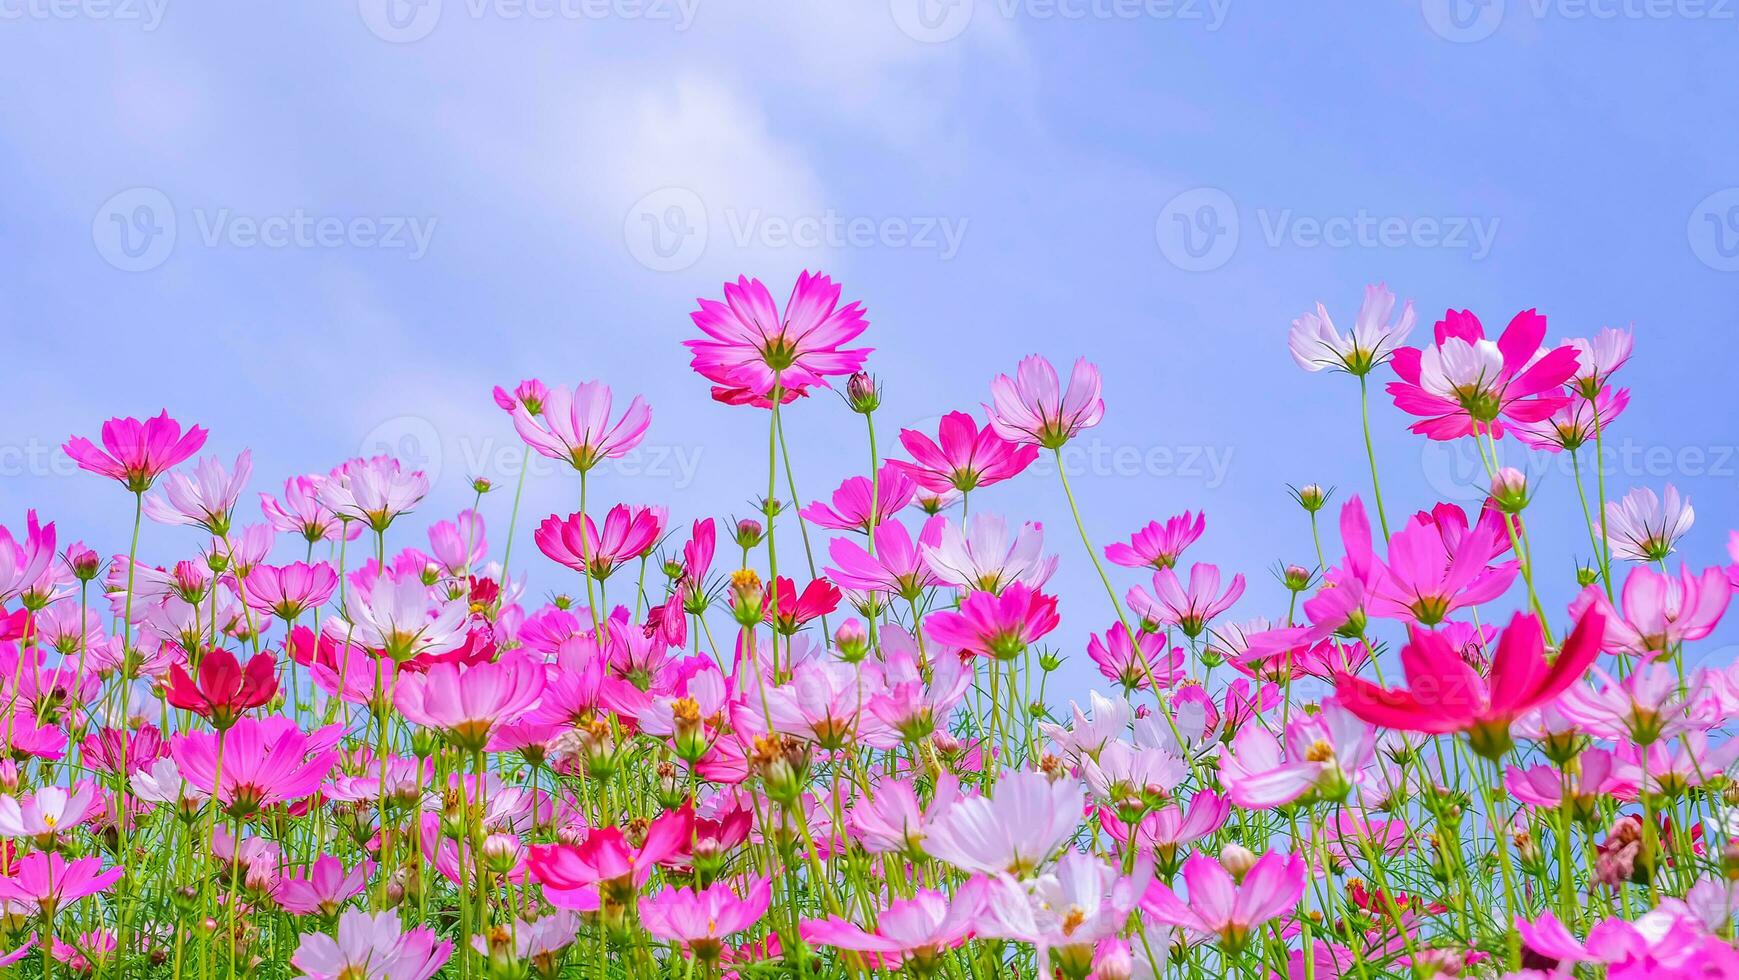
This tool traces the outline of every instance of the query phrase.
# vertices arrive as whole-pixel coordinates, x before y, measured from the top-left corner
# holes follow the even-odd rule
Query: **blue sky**
[[[255,451],[257,490],[365,451],[400,450],[436,477],[423,523],[462,507],[467,476],[518,464],[518,440],[487,394],[494,383],[601,379],[651,400],[655,419],[644,456],[598,481],[603,499],[668,503],[678,518],[744,512],[761,479],[764,416],[712,404],[681,350],[694,300],[740,272],[762,277],[782,297],[799,268],[825,269],[869,308],[874,367],[888,389],[882,436],[985,398],[987,380],[1030,352],[1100,363],[1110,412],[1084,445],[1076,485],[1097,545],[1184,508],[1207,509],[1209,534],[1190,554],[1251,576],[1240,617],[1281,611],[1268,566],[1310,557],[1308,533],[1283,484],[1311,481],[1365,489],[1353,384],[1297,371],[1284,348],[1287,323],[1319,298],[1348,323],[1365,282],[1383,280],[1419,306],[1422,334],[1447,306],[1472,308],[1493,328],[1529,306],[1548,315],[1553,339],[1634,322],[1639,341],[1609,486],[1676,484],[1695,500],[1699,522],[1684,551],[1698,565],[1722,561],[1739,485],[1739,426],[1725,409],[1739,352],[1739,128],[1731,93],[1739,14],[1728,0],[1378,0],[1304,5],[1217,0],[744,0],[410,0],[240,5],[180,0],[0,0],[0,320],[13,366],[0,465],[0,514],[10,526],[32,504],[99,547],[124,548],[127,503],[115,486],[75,473],[52,447],[116,414],[170,413],[211,427],[213,452]],[[1029,474],[974,505],[1045,523],[1063,556],[1064,650],[1111,620],[1050,474]],[[1384,398],[1373,417],[1392,513],[1466,494],[1476,457],[1413,438]],[[825,396],[793,410],[788,424],[803,497],[818,497],[865,464],[858,420]],[[1569,554],[1587,556],[1569,477],[1545,473],[1533,531],[1552,597],[1569,597]],[[523,518],[573,509],[577,481],[547,470],[532,479]],[[146,552],[171,559],[192,536],[148,527]],[[510,499],[500,492],[485,503],[497,541]]]

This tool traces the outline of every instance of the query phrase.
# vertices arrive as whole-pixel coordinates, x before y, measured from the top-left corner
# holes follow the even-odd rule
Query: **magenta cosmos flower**
[[[82,469],[115,479],[132,492],[141,493],[150,488],[158,476],[194,455],[205,443],[208,431],[195,425],[183,433],[180,424],[164,412],[143,422],[133,418],[113,418],[103,424],[100,437],[102,450],[83,437],[73,435],[62,448]]]
[[[462,666],[446,662],[433,664],[425,674],[408,673],[400,677],[394,700],[400,712],[413,723],[443,731],[460,748],[481,752],[495,723],[508,723],[538,702],[547,682],[545,665],[522,653],[508,653],[497,661]]]
[[[534,541],[545,555],[568,568],[588,574],[600,581],[606,580],[621,563],[647,554],[656,543],[663,529],[667,511],[661,507],[633,507],[618,504],[607,513],[601,533],[590,516],[571,514],[565,520],[553,515],[540,524],[534,533]]]
[[[799,511],[802,518],[821,527],[837,530],[851,530],[866,534],[872,524],[879,525],[888,521],[913,500],[917,487],[894,461],[882,465],[874,485],[868,478],[859,476],[846,479],[832,494],[830,506],[818,500]]]
[[[1184,863],[1183,874],[1188,891],[1187,902],[1158,882],[1143,897],[1142,906],[1155,920],[1214,938],[1229,949],[1241,949],[1261,925],[1289,911],[1304,893],[1306,863],[1297,855],[1271,852],[1258,859],[1239,882],[1214,858],[1198,853]]]
[[[336,915],[348,900],[364,891],[373,866],[371,862],[363,861],[347,873],[338,857],[323,853],[314,862],[306,878],[292,873],[282,878],[272,898],[286,911],[300,915],[322,914],[328,916]]]
[[[1154,521],[1135,533],[1127,543],[1115,543],[1105,548],[1106,559],[1121,566],[1135,568],[1147,566],[1157,569],[1173,567],[1184,550],[1201,537],[1205,529],[1205,515],[1186,511],[1182,514],[1170,517],[1164,523]]]
[[[764,915],[771,902],[770,879],[763,876],[750,882],[742,897],[738,897],[727,882],[717,882],[704,889],[685,889],[671,888],[639,902],[638,909],[642,925],[656,938],[681,943],[700,960],[710,962],[717,959],[722,951],[724,937],[748,928]]]
[[[290,717],[275,716],[262,720],[243,718],[221,734],[197,732],[172,736],[170,753],[188,783],[215,797],[232,815],[245,817],[276,804],[299,800],[316,793],[338,760],[337,744],[342,728],[334,725],[304,734]]]
[[[583,474],[605,459],[620,457],[639,444],[650,424],[651,412],[643,398],[635,395],[621,417],[612,424],[613,395],[609,386],[599,381],[580,382],[574,389],[559,385],[548,388],[539,414],[533,414],[525,403],[518,403],[512,410],[512,420],[518,434],[530,447],[546,457],[568,463]]]
[[[336,589],[337,575],[331,565],[325,562],[294,562],[281,566],[257,565],[245,580],[245,601],[251,608],[287,621],[293,620],[325,603]]]
[[[919,431],[904,428],[899,435],[900,442],[913,458],[912,462],[894,461],[916,484],[938,494],[954,489],[963,492],[992,485],[1017,475],[1037,458],[1038,448],[1032,445],[1018,445],[1003,438],[988,424],[980,430],[970,413],[955,411],[942,417],[935,442]]]
[[[16,540],[7,528],[0,526],[0,602],[9,601],[37,584],[49,570],[55,556],[56,534],[54,523],[40,524],[35,510],[29,510],[26,517],[26,532],[23,541]]]
[[[782,314],[764,283],[745,277],[724,285],[724,302],[702,298],[690,318],[706,337],[683,342],[692,352],[691,368],[714,383],[713,396],[719,401],[768,405],[775,389],[781,390],[783,402],[813,386],[828,386],[827,377],[858,372],[871,350],[844,348],[869,326],[859,303],[838,306],[842,287],[825,275],[805,271],[799,276]]]
[[[33,852],[23,856],[13,867],[11,875],[0,878],[0,900],[22,903],[40,909],[44,915],[51,917],[80,899],[105,892],[122,877],[124,869],[118,866],[102,872],[100,857],[91,856],[68,862],[60,853]]]
[[[1083,357],[1075,362],[1067,388],[1061,388],[1055,368],[1043,356],[1031,355],[1020,361],[1014,378],[999,373],[991,382],[992,403],[984,406],[995,433],[1010,442],[1058,449],[1084,429],[1097,425],[1104,413],[1099,370]]]
[[[1131,607],[1145,622],[1176,626],[1189,637],[1200,636],[1209,621],[1228,610],[1246,590],[1243,574],[1235,574],[1222,594],[1220,590],[1220,570],[1213,564],[1197,563],[1191,567],[1187,586],[1180,582],[1174,570],[1168,567],[1158,569],[1153,576],[1154,592],[1151,596],[1139,586],[1133,587],[1127,597]]]
[[[1488,670],[1482,673],[1469,664],[1444,633],[1409,627],[1411,640],[1400,655],[1408,684],[1407,689],[1385,689],[1363,679],[1343,674],[1337,680],[1337,697],[1348,710],[1376,726],[1428,734],[1469,733],[1474,751],[1498,759],[1511,745],[1510,726],[1519,716],[1558,697],[1583,674],[1599,654],[1606,623],[1599,610],[1588,609],[1552,661],[1547,664],[1540,622],[1530,614],[1517,613],[1500,637]]]
[[[1503,419],[1519,423],[1537,422],[1551,416],[1568,398],[1561,388],[1577,371],[1577,351],[1568,345],[1547,352],[1541,347],[1547,319],[1531,309],[1517,314],[1495,342],[1487,339],[1480,321],[1470,311],[1450,311],[1435,326],[1435,344],[1427,348],[1400,348],[1391,359],[1400,380],[1386,386],[1398,409],[1423,419],[1411,426],[1412,431],[1436,440],[1450,440],[1483,431],[1495,439],[1503,435]]]
[[[1677,577],[1640,564],[1630,570],[1619,597],[1617,610],[1597,585],[1590,585],[1571,603],[1570,614],[1579,617],[1589,608],[1598,609],[1605,619],[1606,632],[1603,644],[1609,651],[1644,657],[1664,657],[1680,644],[1705,638],[1715,629],[1731,600],[1732,584],[1718,567],[1710,567],[1699,574],[1682,565]]]
[[[972,653],[982,654],[1000,660],[1012,659],[1024,651],[1029,645],[1058,626],[1057,600],[1016,581],[999,594],[981,591],[969,593],[957,611],[937,610],[924,620],[924,628],[933,640]]]

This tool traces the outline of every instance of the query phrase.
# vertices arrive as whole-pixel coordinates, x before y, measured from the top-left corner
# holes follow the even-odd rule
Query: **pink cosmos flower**
[[[205,443],[207,430],[195,425],[182,434],[181,426],[164,411],[158,416],[142,422],[134,418],[113,418],[103,424],[101,431],[102,450],[83,437],[73,436],[62,447],[81,469],[117,480],[131,492],[142,493],[149,489],[160,475],[194,455]]]
[[[420,470],[406,470],[395,458],[381,455],[366,459],[353,459],[343,464],[317,485],[316,492],[319,503],[340,517],[362,522],[378,533],[383,533],[395,519],[413,509],[429,491],[427,476]]]
[[[1170,517],[1163,524],[1157,520],[1137,531],[1127,543],[1119,542],[1105,547],[1105,555],[1108,560],[1121,566],[1135,568],[1149,566],[1158,569],[1173,567],[1183,551],[1201,537],[1205,528],[1205,513],[1186,512]]]
[[[930,646],[932,658],[927,675],[920,669],[915,639],[898,626],[886,626],[880,631],[884,690],[869,699],[869,709],[879,720],[906,740],[915,742],[927,738],[940,727],[945,730],[951,713],[961,701],[975,676],[953,651]]]
[[[1730,739],[1711,745],[1707,734],[1700,730],[1682,734],[1676,739],[1638,746],[1627,741],[1618,743],[1613,754],[1614,796],[1621,800],[1638,801],[1645,794],[1677,797],[1689,790],[1720,778],[1739,755],[1739,741]]]
[[[1095,754],[1080,757],[1078,764],[1080,775],[1095,800],[1129,808],[1139,814],[1151,801],[1169,797],[1187,773],[1186,763],[1169,748],[1132,746],[1129,742],[1115,740],[1107,743]]]
[[[167,475],[162,495],[148,495],[143,502],[143,513],[157,523],[200,527],[219,537],[227,534],[235,506],[251,474],[251,451],[243,450],[237,457],[233,470],[227,470],[221,460],[215,457],[207,457],[197,461],[192,474],[172,473]]]
[[[1597,586],[1587,587],[1570,606],[1571,615],[1579,617],[1587,608],[1599,609],[1606,621],[1606,635],[1602,645],[1612,651],[1643,657],[1663,657],[1685,642],[1703,639],[1712,633],[1729,605],[1733,584],[1717,566],[1696,574],[1682,566],[1678,578],[1639,564],[1628,573],[1619,598],[1622,613],[1612,605]]]
[[[325,562],[294,562],[283,566],[257,565],[246,578],[244,599],[251,608],[287,621],[294,620],[324,604],[336,590],[337,576],[331,565]]]
[[[1598,610],[1585,611],[1553,660],[1547,664],[1540,624],[1531,614],[1518,613],[1501,635],[1488,672],[1477,672],[1441,633],[1409,627],[1411,641],[1401,652],[1408,688],[1388,690],[1351,675],[1339,676],[1336,695],[1348,710],[1376,726],[1433,734],[1466,731],[1476,751],[1496,759],[1510,747],[1510,724],[1529,709],[1554,700],[1576,681],[1599,654],[1605,619]]]
[[[492,397],[499,407],[510,414],[522,407],[526,412],[534,417],[541,414],[544,402],[548,395],[548,388],[542,381],[535,379],[522,380],[511,392],[500,386],[493,387]]]
[[[399,678],[394,698],[397,708],[410,722],[444,732],[460,748],[476,751],[483,749],[494,724],[510,722],[537,703],[546,686],[545,666],[522,653],[509,652],[494,662],[483,662],[462,666],[447,662],[432,664],[425,674],[407,673]]]
[[[700,308],[690,318],[706,337],[683,342],[692,352],[691,368],[714,383],[714,398],[731,403],[768,403],[776,388],[780,390],[782,403],[814,386],[828,386],[827,377],[853,374],[861,368],[871,349],[845,347],[869,326],[859,302],[839,307],[841,287],[825,274],[800,273],[782,315],[763,282],[745,277],[724,285],[724,302],[700,298]]]
[[[0,877],[0,901],[17,902],[39,909],[44,916],[51,917],[81,899],[105,892],[120,880],[125,870],[118,866],[102,872],[100,857],[90,856],[68,862],[60,853],[31,852],[17,859],[8,876]]]
[[[1138,633],[1136,641],[1132,642],[1128,629],[1120,622],[1109,628],[1102,640],[1097,634],[1090,637],[1087,651],[1090,659],[1097,665],[1102,676],[1119,684],[1128,694],[1155,685],[1159,688],[1169,688],[1182,678],[1186,656],[1183,648],[1174,648],[1168,652],[1162,634],[1142,631]]]
[[[1052,871],[1025,885],[1004,874],[989,881],[978,927],[979,935],[1027,942],[1037,947],[1039,976],[1085,976],[1091,966],[1099,943],[1122,934],[1147,882],[1147,869],[1126,876],[1097,856],[1073,851],[1064,854]]]
[[[1399,379],[1386,387],[1399,409],[1423,419],[1410,429],[1435,440],[1449,440],[1483,431],[1498,439],[1504,432],[1504,419],[1521,424],[1547,418],[1569,399],[1560,388],[1577,370],[1576,349],[1567,345],[1548,352],[1541,349],[1547,320],[1532,309],[1516,315],[1496,342],[1486,339],[1483,327],[1471,311],[1450,311],[1434,326],[1435,343],[1426,349],[1400,348],[1391,359]]]
[[[846,479],[832,494],[831,506],[817,500],[800,511],[800,517],[820,527],[867,533],[872,523],[878,525],[890,522],[895,515],[912,501],[916,486],[899,467],[890,462],[883,464],[874,487],[868,478],[859,476]],[[872,495],[874,499],[874,511],[872,515]]]
[[[963,493],[1000,482],[1019,474],[1037,458],[1038,446],[1018,445],[1003,438],[988,424],[980,430],[970,413],[955,411],[942,417],[936,442],[916,430],[902,429],[899,437],[903,446],[913,458],[913,462],[891,461],[923,489],[939,493],[955,490]]]
[[[973,796],[959,799],[929,828],[925,851],[938,860],[967,872],[1024,874],[1041,865],[1077,831],[1083,810],[1084,791],[1081,783],[1068,779],[1054,781],[1043,772],[1005,772],[997,781],[990,796]]]
[[[445,654],[463,646],[468,639],[467,622],[471,611],[465,599],[435,600],[420,580],[407,576],[397,578],[382,576],[366,589],[360,586],[348,596],[347,612],[350,622],[334,616],[324,626],[324,633],[337,643],[354,642],[381,652],[402,663],[416,657]]]
[[[617,826],[591,829],[580,844],[532,845],[527,862],[532,876],[544,885],[545,898],[557,908],[594,912],[600,906],[599,884],[607,882],[623,881],[637,887],[648,881],[660,863],[686,851],[693,833],[694,813],[687,808],[666,811],[652,820],[639,847],[631,846]]]
[[[1007,586],[1000,596],[992,592],[977,591],[970,593],[956,611],[938,610],[924,620],[925,631],[937,642],[960,648],[963,652],[980,654],[1000,660],[1012,659],[1025,650],[1027,646],[1055,628],[1060,621],[1056,599],[1018,582]]]
[[[812,621],[831,612],[838,607],[841,597],[840,590],[825,578],[814,579],[798,594],[794,581],[782,576],[766,587],[763,602],[763,619],[783,635],[791,635]]]
[[[35,510],[29,510],[26,519],[26,534],[22,542],[18,541],[7,528],[0,526],[0,602],[8,602],[34,586],[49,570],[55,556],[55,524],[40,525]]]
[[[1217,939],[1227,949],[1240,950],[1260,926],[1292,909],[1304,893],[1306,862],[1296,855],[1271,852],[1260,857],[1238,882],[1216,859],[1199,853],[1184,862],[1183,875],[1188,891],[1187,902],[1161,883],[1155,883],[1143,897],[1142,906],[1154,920]]]
[[[299,800],[316,792],[339,758],[335,746],[341,734],[341,726],[331,726],[306,734],[289,717],[275,716],[262,720],[243,718],[223,733],[190,733],[171,736],[171,755],[186,781],[225,805],[232,814],[245,817],[276,804]],[[218,761],[220,739],[223,743],[221,768]]]
[[[1085,429],[1097,425],[1104,413],[1100,372],[1083,357],[1075,362],[1067,388],[1061,389],[1056,369],[1043,357],[1031,354],[1019,363],[1015,378],[1000,374],[991,380],[992,403],[984,406],[995,434],[1010,442],[1058,449]]]
[[[1353,786],[1364,781],[1365,771],[1376,758],[1376,732],[1355,714],[1330,699],[1316,715],[1295,717],[1287,727],[1284,751],[1279,740],[1263,725],[1251,724],[1240,727],[1221,763],[1221,779],[1231,803],[1259,811],[1289,804],[1312,792],[1329,801],[1341,800]]]
[[[866,593],[872,592],[896,595],[910,602],[916,601],[925,591],[939,583],[932,569],[922,556],[921,548],[926,545],[933,546],[940,542],[945,520],[939,516],[928,519],[914,542],[908,529],[899,521],[891,520],[878,526],[875,533],[873,554],[849,538],[834,538],[829,545],[829,555],[836,564],[824,570],[826,575],[843,588]]]
[[[1210,790],[1202,790],[1192,795],[1186,809],[1181,809],[1174,803],[1149,811],[1135,828],[1135,846],[1143,852],[1152,852],[1161,870],[1168,876],[1176,870],[1183,848],[1215,832],[1227,822],[1232,805],[1222,796]],[[1122,847],[1128,844],[1128,824],[1110,809],[1100,808],[1101,825],[1108,835]]]
[[[1698,671],[1687,683],[1681,684],[1676,667],[1660,661],[1637,665],[1621,682],[1597,667],[1591,670],[1602,683],[1599,687],[1583,684],[1572,685],[1555,704],[1556,713],[1583,732],[1607,739],[1628,738],[1641,746],[1692,731],[1706,731],[1722,722],[1721,706],[1705,671]]]
[[[403,931],[397,911],[388,910],[374,914],[359,910],[349,910],[339,920],[336,940],[321,933],[306,933],[289,961],[311,980],[431,980],[449,960],[453,943],[439,939],[432,929],[425,926]]]
[[[599,381],[581,382],[572,389],[558,384],[547,390],[541,414],[533,415],[523,402],[511,410],[515,429],[528,446],[549,458],[566,462],[584,474],[605,459],[621,457],[640,443],[650,425],[651,413],[643,398],[635,396],[620,418],[612,425],[613,394],[609,386]]]
[[[1469,530],[1458,508],[1451,508],[1461,520],[1460,526],[1449,525],[1449,532],[1429,521],[1429,515],[1418,515],[1388,539],[1388,561],[1381,566],[1384,573],[1378,577],[1367,606],[1369,613],[1435,627],[1455,610],[1492,601],[1507,591],[1520,570],[1516,560],[1492,567],[1487,562],[1507,548],[1507,533],[1501,528],[1502,515],[1492,510]]]
[[[921,888],[911,899],[896,899],[876,915],[873,932],[835,915],[822,920],[803,920],[799,931],[805,942],[868,954],[867,959],[891,971],[907,964],[919,975],[929,975],[939,968],[947,952],[972,937],[983,906],[983,881],[976,878],[952,895]]]
[[[742,897],[738,897],[728,882],[719,881],[704,889],[669,888],[640,902],[638,907],[642,925],[656,938],[681,944],[698,959],[709,962],[719,959],[725,937],[748,928],[760,920],[771,903],[771,886],[769,877],[761,876],[749,882]]]
[[[1690,530],[1694,522],[1694,511],[1688,498],[1682,497],[1675,487],[1670,484],[1665,487],[1664,496],[1658,496],[1650,488],[1636,488],[1619,500],[1607,502],[1605,528],[1607,544],[1614,556],[1639,563],[1662,562],[1672,554],[1677,541]]]
[[[1055,571],[1059,557],[1043,555],[1043,526],[1035,522],[1024,523],[1011,541],[1007,522],[998,515],[981,513],[972,515],[958,524],[947,522],[942,526],[937,544],[919,544],[924,559],[942,582],[962,588],[999,593],[1012,583],[1019,583],[1035,590],[1043,587]]]
[[[1139,586],[1133,587],[1127,596],[1131,609],[1141,616],[1144,622],[1177,626],[1187,637],[1199,636],[1211,620],[1228,610],[1244,592],[1245,582],[1242,573],[1234,575],[1223,594],[1220,590],[1220,570],[1213,564],[1197,563],[1191,566],[1187,589],[1178,579],[1174,570],[1168,567],[1158,569],[1153,576],[1154,592],[1151,596]]]
[[[82,780],[75,784],[71,793],[59,786],[44,786],[20,800],[9,795],[0,795],[0,836],[12,838],[33,837],[47,850],[58,834],[71,831],[84,822],[101,816],[106,809],[100,789],[92,780]]]
[[[1562,341],[1561,346],[1569,346],[1578,353],[1579,367],[1568,385],[1587,399],[1592,399],[1605,390],[1610,377],[1627,362],[1633,352],[1634,340],[1632,330],[1604,327],[1591,339],[1574,338]]]
[[[442,572],[449,577],[461,577],[474,567],[482,563],[488,550],[485,524],[480,514],[471,508],[458,513],[456,521],[441,521],[431,525],[427,532],[431,551]]]
[[[1296,362],[1306,371],[1338,370],[1360,377],[1389,360],[1406,340],[1414,327],[1415,315],[1412,302],[1407,300],[1398,318],[1391,322],[1396,297],[1384,284],[1366,285],[1363,301],[1351,332],[1343,335],[1335,327],[1324,305],[1318,302],[1314,313],[1305,313],[1293,321],[1288,345]]]
[[[307,877],[289,874],[281,878],[273,897],[280,907],[289,912],[300,915],[336,915],[348,900],[364,892],[373,869],[372,862],[362,861],[347,873],[339,859],[331,854],[323,854],[315,860]]]
[[[655,545],[663,530],[667,512],[661,507],[634,507],[618,504],[606,514],[601,532],[590,516],[571,514],[565,520],[553,515],[540,524],[534,533],[534,540],[545,555],[568,568],[588,574],[600,581],[607,579],[621,563],[643,556]]]
[[[1579,771],[1568,790],[1579,815],[1587,818],[1596,815],[1601,800],[1621,788],[1621,782],[1613,776],[1614,760],[1610,751],[1591,747],[1578,756]],[[1505,785],[1516,799],[1533,806],[1550,809],[1559,808],[1565,791],[1564,773],[1554,765],[1538,764],[1523,770],[1511,765],[1506,771]]]
[[[1530,447],[1551,452],[1574,451],[1595,440],[1597,436],[1607,431],[1628,406],[1629,389],[1603,389],[1593,400],[1582,398],[1571,399],[1547,417],[1537,421],[1513,423],[1511,427],[1518,439]]]
[[[354,540],[363,530],[358,522],[341,520],[337,513],[319,501],[319,487],[325,476],[305,475],[286,479],[282,501],[263,492],[259,495],[262,512],[271,526],[279,531],[298,534],[311,544],[323,541],[336,541],[341,534],[349,540]]]
[[[944,771],[938,777],[927,815],[911,783],[901,780],[886,780],[876,787],[874,793],[854,806],[851,813],[851,829],[861,845],[871,854],[895,854],[922,855],[928,827],[945,813],[959,795],[958,779],[951,773]]]

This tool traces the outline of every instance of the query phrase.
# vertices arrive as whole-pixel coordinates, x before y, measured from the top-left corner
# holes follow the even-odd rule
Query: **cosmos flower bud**
[[[414,729],[411,738],[412,753],[419,759],[428,759],[435,755],[439,748],[440,740],[439,735],[431,729],[418,727]]]
[[[880,406],[881,394],[874,377],[865,372],[860,371],[850,376],[846,386],[846,400],[854,412],[867,415],[875,411]]]
[[[1332,494],[1332,490],[1326,490],[1319,484],[1312,483],[1290,489],[1294,498],[1305,511],[1312,513],[1319,511],[1325,506]]]
[[[808,781],[809,760],[806,748],[801,743],[777,733],[755,738],[752,760],[756,772],[760,775],[768,797],[784,805],[797,805]]]
[[[68,566],[79,581],[88,582],[95,578],[100,569],[101,560],[97,553],[80,542],[76,542],[68,547],[65,558]]]
[[[764,526],[756,520],[746,518],[739,520],[736,524],[734,536],[736,542],[739,547],[746,550],[757,546],[764,535]]]
[[[474,492],[480,495],[490,492],[493,488],[492,482],[486,477],[478,476],[471,479],[471,485]]]
[[[1522,472],[1512,467],[1506,467],[1498,471],[1491,484],[1490,495],[1496,506],[1506,514],[1518,514],[1526,507],[1528,496],[1527,478]]]
[[[674,557],[663,561],[661,568],[666,578],[673,582],[680,580],[685,573],[686,567],[682,560]]]
[[[773,497],[764,497],[757,502],[757,509],[770,521],[774,519],[785,510],[785,506],[783,502]]]
[[[1576,581],[1579,587],[1585,588],[1596,583],[1599,579],[1600,573],[1598,567],[1591,565],[1579,565],[1576,570]]]
[[[1258,859],[1253,852],[1237,844],[1228,844],[1219,855],[1220,864],[1231,874],[1235,882],[1241,883],[1247,873],[1255,867]]]
[[[17,794],[21,784],[20,773],[16,762],[11,758],[0,759],[0,790],[9,796]]]
[[[1054,672],[1061,667],[1063,660],[1060,656],[1053,652],[1045,652],[1040,655],[1039,660],[1039,664],[1042,671],[1046,673]]]
[[[869,651],[870,641],[866,630],[856,618],[850,618],[839,626],[834,637],[840,659],[848,663],[857,663],[862,661]]]
[[[1282,573],[1282,582],[1289,591],[1295,593],[1304,591],[1310,587],[1313,577],[1311,570],[1296,564],[1284,566]]]
[[[497,833],[488,835],[479,849],[485,866],[489,871],[499,874],[504,874],[512,870],[518,863],[524,851],[523,842],[515,835],[503,833]]]
[[[756,625],[761,621],[763,613],[764,592],[757,574],[752,569],[741,569],[731,574],[730,584],[731,604],[734,616],[739,625],[747,627]]]

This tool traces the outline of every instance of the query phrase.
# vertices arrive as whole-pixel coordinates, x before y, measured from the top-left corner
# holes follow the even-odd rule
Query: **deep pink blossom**
[[[826,275],[801,272],[782,313],[762,281],[745,277],[724,285],[724,302],[702,298],[690,318],[706,337],[683,341],[692,353],[691,368],[714,383],[714,396],[722,401],[744,403],[769,400],[777,387],[785,401],[813,386],[827,386],[829,376],[849,375],[859,370],[871,349],[845,347],[869,326],[859,303],[839,306],[841,287]]]
[[[1547,320],[1532,309],[1517,314],[1496,341],[1486,339],[1483,326],[1471,312],[1450,310],[1434,327],[1434,344],[1425,348],[1400,348],[1391,361],[1400,380],[1386,386],[1398,409],[1422,419],[1410,428],[1435,440],[1449,440],[1480,432],[1499,439],[1504,431],[1504,420],[1520,423],[1535,422],[1549,417],[1570,398],[1561,389],[1577,370],[1577,351],[1569,345],[1546,351],[1541,348]]]
[[[1004,439],[988,424],[980,430],[970,413],[956,411],[944,415],[940,421],[936,441],[913,429],[900,430],[900,442],[913,458],[912,462],[892,461],[921,487],[932,492],[955,490],[963,492],[990,486],[1019,474],[1037,457],[1038,447],[1030,444],[1020,445]]]
[[[148,490],[159,476],[194,455],[205,443],[207,431],[199,426],[192,426],[183,434],[180,424],[165,412],[142,422],[135,418],[113,418],[103,424],[101,431],[101,450],[84,437],[72,436],[62,448],[82,469],[118,480],[129,490],[139,494]]]

